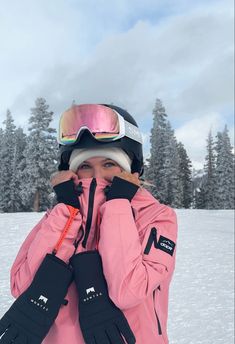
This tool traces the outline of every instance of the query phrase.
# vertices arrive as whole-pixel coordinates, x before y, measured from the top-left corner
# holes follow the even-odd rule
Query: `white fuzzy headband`
[[[75,172],[76,172],[78,168],[82,163],[90,158],[97,157],[103,157],[108,158],[114,161],[122,168],[127,172],[131,172],[131,160],[127,154],[120,148],[114,147],[110,147],[112,148],[108,148],[86,149],[88,148],[82,149],[76,149],[72,151],[69,162],[69,169]]]

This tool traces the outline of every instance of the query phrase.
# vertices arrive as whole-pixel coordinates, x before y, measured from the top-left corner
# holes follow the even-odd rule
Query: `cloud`
[[[111,101],[123,104],[137,114],[137,118],[151,112],[154,101],[157,96],[162,98],[171,116],[182,117],[190,115],[195,116],[202,110],[214,111],[233,101],[233,62],[232,17],[228,9],[221,4],[218,8],[204,8],[174,17],[170,17],[155,25],[145,21],[139,21],[129,31],[109,35],[100,42],[89,56],[85,59],[78,58],[76,62],[60,63],[60,59],[53,67],[49,66],[42,74],[36,85],[37,91],[47,95],[53,107],[58,111],[75,98],[80,102],[89,101]],[[21,93],[20,98],[32,92],[32,84]],[[63,71],[67,69],[67,75]]]

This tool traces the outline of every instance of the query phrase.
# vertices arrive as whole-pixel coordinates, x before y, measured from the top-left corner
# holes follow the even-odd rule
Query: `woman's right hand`
[[[53,187],[64,182],[71,180],[73,180],[73,181],[76,186],[79,182],[78,177],[72,170],[64,170],[62,171],[55,172],[51,175],[50,180],[50,182],[52,186]]]

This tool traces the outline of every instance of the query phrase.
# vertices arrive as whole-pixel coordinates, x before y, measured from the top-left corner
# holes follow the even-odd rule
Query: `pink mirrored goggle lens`
[[[101,105],[89,104],[83,105],[75,105],[71,108],[63,113],[60,120],[59,131],[59,135],[58,139],[59,143],[64,145],[69,144],[75,143],[79,134],[81,130],[87,128],[97,140],[114,140],[118,136],[120,132],[119,119],[117,114],[111,109],[105,106]]]

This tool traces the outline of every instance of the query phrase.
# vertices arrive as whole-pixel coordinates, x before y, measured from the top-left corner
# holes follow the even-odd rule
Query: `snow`
[[[234,257],[234,212],[230,210],[181,210],[177,210],[179,227],[176,263],[176,268],[170,289],[170,295],[168,326],[169,344],[230,344],[234,343]],[[9,277],[10,268],[22,242],[31,229],[42,217],[44,213],[16,213],[12,214],[0,214],[0,317],[5,313],[14,300],[10,294]]]
[[[170,344],[230,344],[234,343],[233,337],[234,331],[234,314],[233,312],[234,302],[234,213],[232,210],[177,210],[179,226],[176,269],[170,290],[169,322],[168,323]]]

